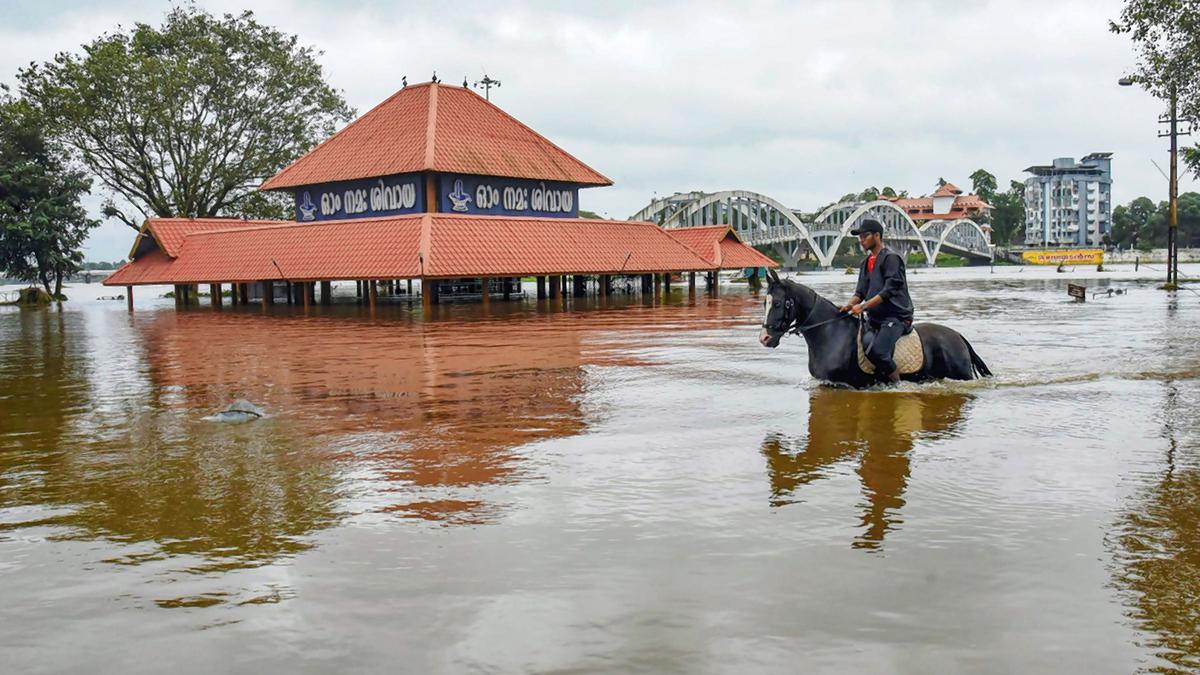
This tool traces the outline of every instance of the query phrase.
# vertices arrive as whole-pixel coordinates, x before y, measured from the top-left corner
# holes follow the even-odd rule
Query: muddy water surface
[[[567,312],[532,301],[446,306],[427,319],[403,303],[383,304],[374,317],[350,303],[303,313],[286,307],[183,311],[139,288],[133,315],[98,287],[74,287],[62,311],[0,308],[0,647],[8,672],[821,672],[1124,672],[1200,668],[1200,346],[1200,294],[1166,295],[1130,270],[1091,275],[996,269],[920,271],[911,279],[921,316],[964,332],[998,376],[990,381],[855,392],[821,386],[808,378],[802,341],[790,336],[777,351],[756,344],[761,300],[734,286],[715,299],[678,289],[665,304],[632,299],[573,301]],[[239,396],[267,408],[270,417],[243,425],[204,419]],[[803,278],[835,301],[850,293],[852,278],[827,273]],[[1068,281],[1130,292],[1071,305],[1064,291]]]

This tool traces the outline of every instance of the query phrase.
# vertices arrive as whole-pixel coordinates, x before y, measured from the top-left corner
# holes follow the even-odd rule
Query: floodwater
[[[381,305],[374,317],[351,303],[303,311],[287,307],[185,311],[141,288],[133,315],[98,286],[73,286],[62,310],[0,308],[0,652],[3,672],[506,672],[1186,672],[1200,669],[1200,349],[1200,293],[1155,291],[1158,271],[1103,273],[1032,268],[920,270],[910,278],[922,319],[947,323],[969,337],[997,378],[856,393],[812,382],[799,337],[769,351],[756,343],[761,300],[732,285],[717,299],[678,288],[665,304],[625,298],[574,302],[566,312],[533,302],[447,305],[427,320],[403,303]],[[270,417],[238,425],[204,419],[239,396],[267,408]],[[802,278],[837,301],[849,295],[854,278],[829,272]],[[1070,303],[1066,281],[1129,292]]]

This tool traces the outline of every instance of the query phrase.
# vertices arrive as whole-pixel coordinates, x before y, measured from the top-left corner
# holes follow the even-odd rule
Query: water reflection
[[[335,482],[331,469],[306,455],[304,441],[298,431],[275,419],[251,426],[224,427],[168,407],[158,408],[138,396],[136,368],[111,373],[95,367],[93,345],[79,315],[53,311],[22,311],[15,332],[0,336],[0,378],[6,382],[0,407],[0,512],[0,531],[46,527],[47,537],[91,540],[100,537],[123,543],[155,542],[156,550],[117,555],[112,562],[135,562],[177,555],[199,556],[193,571],[257,565],[306,547],[304,535],[335,521]],[[112,406],[113,391],[126,399]],[[124,354],[134,362],[138,353]]]
[[[560,320],[535,316],[481,324],[478,317],[424,324],[402,316],[390,321],[348,321],[333,316],[293,317],[200,313],[179,315],[161,314],[144,329],[154,389],[181,393],[175,405],[187,408],[214,408],[236,395],[260,402],[303,436],[321,439],[333,457],[349,460],[354,475],[346,508],[350,513],[372,512],[450,524],[477,524],[491,521],[504,512],[503,506],[485,499],[481,489],[521,478],[523,460],[513,449],[540,440],[578,433],[583,427],[577,401],[583,383],[581,331]]]
[[[841,388],[819,387],[810,392],[808,433],[802,438],[790,438],[777,434],[768,435],[762,445],[771,486],[771,505],[777,507],[798,501],[797,491],[809,484],[829,475],[837,465],[859,459],[858,472],[866,501],[862,505],[862,532],[852,545],[857,548],[879,549],[888,533],[902,523],[901,512],[910,472],[911,451],[916,440],[942,437],[954,433],[971,396],[947,391],[855,391]]]
[[[1171,665],[1155,668],[1157,672],[1200,672],[1200,545],[1200,457],[1195,453],[1200,446],[1200,428],[1194,420],[1193,412],[1200,399],[1195,392],[1184,393],[1177,382],[1165,382],[1165,404],[1160,414],[1167,443],[1164,471],[1150,478],[1149,483],[1132,502],[1130,511],[1123,517],[1116,535],[1118,568],[1116,575],[1119,585],[1132,594],[1133,616],[1141,627],[1153,633],[1149,645]]]

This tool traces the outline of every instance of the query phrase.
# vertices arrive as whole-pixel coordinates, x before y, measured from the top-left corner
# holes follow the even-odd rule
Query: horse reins
[[[800,321],[798,316],[789,320],[785,319],[785,323],[781,330],[782,335],[789,333],[802,336],[803,332],[823,326],[843,318],[851,318],[849,314],[839,312],[835,317],[813,324],[803,326],[799,325]],[[789,295],[785,302],[785,310],[789,313],[795,306],[795,302]],[[810,317],[815,308],[815,303],[813,308],[809,313]],[[772,329],[764,323],[763,328]]]

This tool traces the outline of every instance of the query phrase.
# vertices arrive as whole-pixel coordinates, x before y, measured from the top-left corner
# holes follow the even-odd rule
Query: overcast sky
[[[428,80],[434,69],[447,84],[478,80],[485,70],[504,84],[491,95],[495,103],[614,181],[614,187],[583,190],[580,207],[625,219],[658,194],[695,190],[747,189],[767,194],[796,209],[811,210],[864,187],[889,185],[919,195],[931,192],[939,175],[969,190],[969,173],[985,167],[1005,186],[1028,166],[1096,151],[1114,151],[1114,197],[1120,204],[1142,195],[1165,200],[1167,183],[1150,160],[1167,170],[1167,142],[1154,136],[1162,105],[1140,90],[1115,85],[1134,60],[1128,39],[1108,33],[1107,22],[1120,12],[1120,0],[1044,1],[763,2],[433,3],[197,0],[215,14],[252,8],[261,20],[321,49],[327,78],[361,114],[396,90],[405,74],[412,83]],[[12,84],[18,67],[71,50],[120,24],[161,23],[166,2],[7,0],[0,32],[0,80]],[[124,258],[134,232],[113,221],[98,228],[86,246],[90,261]],[[1198,188],[1185,178],[1180,192]]]

